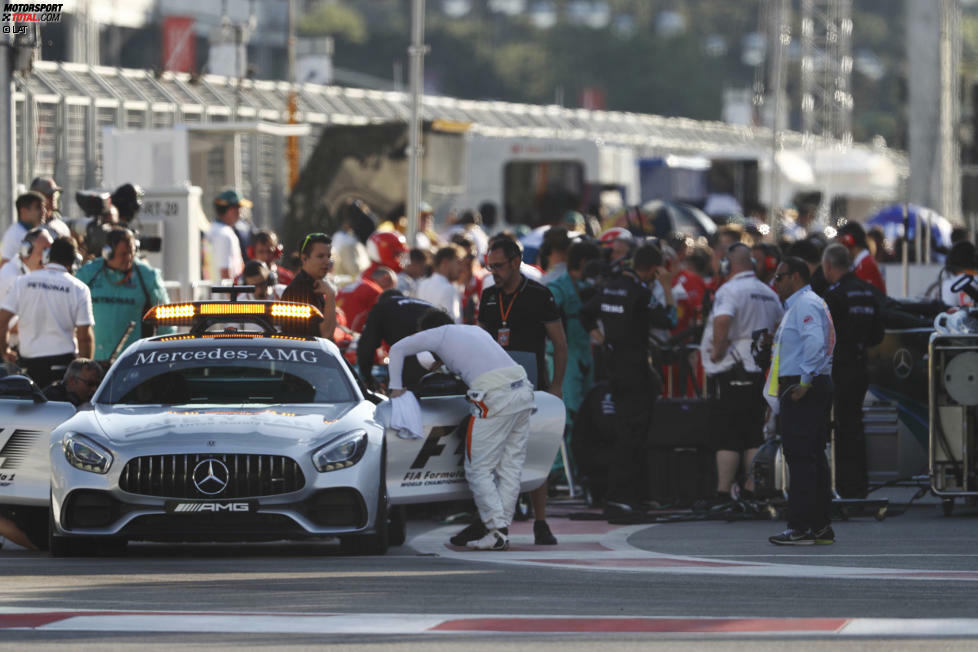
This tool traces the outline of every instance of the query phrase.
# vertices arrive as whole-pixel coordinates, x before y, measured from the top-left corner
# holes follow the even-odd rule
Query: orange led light
[[[195,309],[193,304],[175,304],[171,305],[156,306],[155,311],[155,316],[157,320],[170,319],[176,319],[193,317],[195,313]]]
[[[309,319],[312,315],[312,308],[310,305],[290,304],[273,304],[271,310],[271,316],[276,317],[302,318]]]
[[[252,314],[265,314],[265,305],[258,303],[209,303],[200,305],[200,315]]]

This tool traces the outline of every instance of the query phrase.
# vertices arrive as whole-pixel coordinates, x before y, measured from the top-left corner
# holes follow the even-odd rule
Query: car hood
[[[215,406],[209,407],[187,406],[113,406],[97,405],[92,414],[102,432],[109,440],[121,443],[131,443],[165,435],[169,441],[192,441],[222,437],[257,437],[280,438],[291,442],[320,439],[327,430],[342,427],[344,419],[358,404],[352,402],[332,404],[267,406]]]

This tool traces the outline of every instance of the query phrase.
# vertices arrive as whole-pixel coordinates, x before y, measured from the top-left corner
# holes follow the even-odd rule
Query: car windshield
[[[104,383],[96,399],[96,403],[129,405],[140,404],[269,404],[336,403],[356,400],[355,392],[340,362],[333,356],[321,350],[280,345],[228,345],[215,343],[212,347],[185,347],[163,346],[159,348],[139,351],[122,358]]]

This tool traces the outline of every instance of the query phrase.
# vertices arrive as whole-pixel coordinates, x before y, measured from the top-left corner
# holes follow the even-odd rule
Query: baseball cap
[[[244,198],[234,189],[227,189],[218,194],[214,203],[218,206],[238,206],[250,207],[254,204],[249,200]]]
[[[52,176],[40,176],[31,181],[30,190],[39,192],[46,196],[50,196],[55,192],[59,192],[63,190],[55,181]]]

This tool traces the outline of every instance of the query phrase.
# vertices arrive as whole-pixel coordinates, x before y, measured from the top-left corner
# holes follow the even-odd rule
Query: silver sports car
[[[119,549],[129,540],[172,541],[252,541],[336,537],[350,553],[384,554],[390,541],[403,542],[404,530],[388,532],[390,506],[468,497],[457,427],[469,412],[461,387],[437,378],[431,385],[432,397],[420,391],[425,438],[401,439],[386,428],[390,410],[386,399],[363,390],[333,343],[320,338],[287,336],[274,327],[274,308],[290,304],[263,304],[265,328],[255,332],[212,329],[220,320],[210,316],[203,324],[199,318],[214,302],[157,307],[159,321],[193,326],[188,334],[153,337],[133,343],[110,369],[89,406],[75,413],[69,404],[45,402],[25,379],[0,378],[0,473],[0,509],[21,512],[22,521],[37,524],[39,509],[47,515],[48,544],[53,555],[81,554],[96,546]],[[538,391],[522,488],[533,489],[545,480],[560,444],[565,419],[562,401]],[[39,525],[30,534],[37,541]]]

